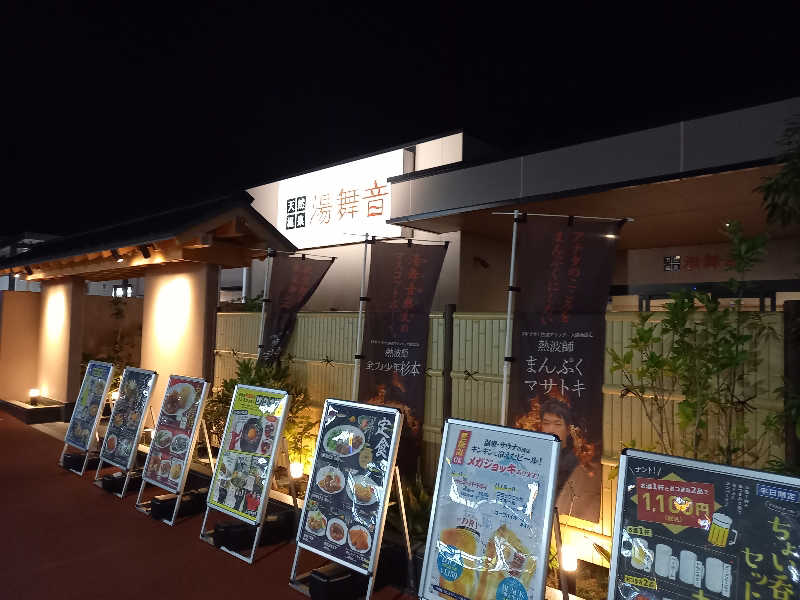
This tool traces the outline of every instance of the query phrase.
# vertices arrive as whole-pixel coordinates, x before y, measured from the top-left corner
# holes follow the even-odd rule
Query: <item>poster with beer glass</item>
[[[627,449],[623,453],[620,462],[608,598],[622,600],[695,600],[712,599],[751,600],[795,597],[800,581],[800,479],[746,469]]]
[[[537,600],[544,597],[560,447],[559,438],[550,434],[451,419],[445,425],[418,597],[431,600],[443,598],[458,600]]]

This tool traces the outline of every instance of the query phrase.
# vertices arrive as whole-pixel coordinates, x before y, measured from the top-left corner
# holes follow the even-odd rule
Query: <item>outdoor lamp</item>
[[[17,278],[21,277],[19,272],[16,273],[14,273],[14,277]]]
[[[562,545],[561,554],[562,569],[569,572],[573,572],[577,570],[577,555],[574,548],[568,545]]]
[[[564,572],[568,590],[568,593],[572,594],[576,594],[576,586],[577,580],[576,573],[578,566],[578,562],[576,550],[573,546],[567,545],[563,545],[561,549],[561,568]]]
[[[38,404],[38,402],[37,401],[40,395],[40,390],[37,388],[32,388],[30,389],[29,390],[29,394],[30,404],[34,406]]]
[[[290,476],[294,479],[300,479],[303,475],[303,464],[299,462],[292,462],[290,465]]]
[[[147,259],[150,258],[151,254],[147,245],[140,245],[142,246],[138,246],[138,248],[143,257],[143,258]]]
[[[119,263],[123,262],[124,260],[119,253],[117,249],[111,249],[110,251],[113,258],[116,259],[116,262]]]

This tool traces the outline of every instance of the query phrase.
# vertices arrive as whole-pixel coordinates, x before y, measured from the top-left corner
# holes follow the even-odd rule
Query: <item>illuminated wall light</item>
[[[32,398],[36,398],[40,397],[41,394],[39,389],[37,388],[32,388],[30,389],[29,390],[29,397]]]
[[[615,239],[619,237],[618,235],[612,234],[606,234],[603,236],[609,239]]]
[[[122,263],[124,260],[117,250],[115,249],[111,249],[111,253],[112,257],[116,260],[117,263]]]
[[[295,479],[300,479],[303,475],[303,464],[299,462],[292,462],[290,465],[290,476]]]
[[[176,276],[163,285],[157,293],[155,303],[155,316],[154,329],[159,350],[162,355],[167,355],[182,347],[189,323],[189,319],[191,312],[191,290],[188,278],[184,276]]]
[[[18,273],[14,273],[14,277],[17,278],[19,278],[21,274],[22,273],[16,272]]]

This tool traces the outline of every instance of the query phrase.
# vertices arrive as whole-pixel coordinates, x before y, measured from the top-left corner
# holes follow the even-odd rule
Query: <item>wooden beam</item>
[[[183,260],[181,249],[173,246],[170,250],[165,249],[151,254],[150,258],[146,259],[138,253],[131,253],[125,256],[122,263],[117,263],[114,257],[89,259],[87,255],[82,255],[66,261],[59,261],[54,265],[46,263],[31,266],[41,270],[28,277],[30,281],[41,280],[67,276],[83,276],[89,280],[97,273],[109,274],[108,279],[120,279],[125,277],[121,275],[126,269],[135,268]],[[76,262],[75,259],[83,259],[83,262]]]
[[[211,247],[205,248],[184,248],[183,253],[184,260],[214,264],[229,268],[233,268],[245,266],[249,266],[252,259],[250,250],[234,244],[216,241]]]

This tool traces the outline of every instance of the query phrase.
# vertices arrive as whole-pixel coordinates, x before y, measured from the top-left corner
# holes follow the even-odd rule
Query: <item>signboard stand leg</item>
[[[507,305],[506,326],[506,333],[505,348],[503,370],[503,378],[501,392],[501,404],[500,425],[505,426],[508,415],[508,400],[509,388],[508,390],[511,366],[512,338],[513,339],[512,325],[515,300],[514,292],[515,288],[515,265],[517,241],[518,224],[521,219],[522,213],[518,210],[514,210],[514,216],[510,265],[508,295]]]
[[[416,589],[414,578],[413,559],[408,528],[401,480],[398,466],[395,466],[394,475],[399,502],[399,506],[402,519],[408,560],[407,565],[409,585],[410,589]]]
[[[265,349],[264,329],[270,301],[269,292],[274,256],[274,250],[268,247],[266,261],[264,287],[262,297],[262,301],[260,322],[258,350],[258,362],[262,361],[265,356]]]
[[[215,468],[215,464],[212,449],[210,443],[206,423],[204,418],[201,422],[204,438],[205,443],[208,453],[209,460],[211,467],[212,475]]]
[[[356,354],[354,358],[354,367],[352,389],[352,402],[358,402],[358,390],[360,371],[360,357],[362,349],[362,329],[364,316],[365,302],[365,290],[367,259],[367,255],[369,240],[369,235],[365,234],[361,284],[360,289],[359,311],[356,332]]]
[[[58,465],[63,467],[64,463],[63,461],[64,457],[65,454],[68,447],[68,444],[65,443],[60,456],[58,463]]]
[[[553,525],[555,535],[556,545],[559,567],[559,583],[561,588],[563,600],[569,600],[569,596],[567,576],[562,566],[562,544],[558,508],[554,506]]]
[[[251,549],[249,555],[245,555],[220,545],[220,549],[250,564],[254,564],[256,550],[259,546],[263,530],[263,519],[267,518],[269,502],[269,493],[267,492],[264,502],[264,508],[262,521],[258,524]],[[211,537],[213,530],[206,530],[207,518],[212,507],[207,506],[201,528],[200,538],[204,541],[213,544]],[[290,477],[290,486],[295,512],[294,520],[296,521],[297,517],[296,513],[298,509],[297,496],[293,479]],[[286,459],[289,460],[288,447],[285,438],[282,438],[282,449]],[[268,485],[264,489],[269,490],[276,477],[273,472]]]
[[[132,474],[132,470],[128,469],[120,469],[125,475],[125,480],[122,488],[120,492],[114,492],[114,495],[120,498],[124,498],[130,483]],[[100,480],[100,471],[102,470],[103,464],[107,462],[100,458],[98,460],[98,466],[95,473],[94,484],[97,486],[102,488],[102,483]]]

